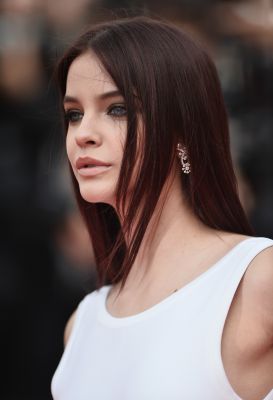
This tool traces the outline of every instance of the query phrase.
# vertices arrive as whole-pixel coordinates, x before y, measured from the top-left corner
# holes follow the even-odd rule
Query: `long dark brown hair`
[[[112,206],[102,203],[90,204],[81,197],[77,181],[72,177],[78,203],[90,233],[96,258],[98,275],[98,288],[106,283],[121,282],[123,286],[137,254],[147,227],[155,210],[160,195],[177,157],[176,149],[178,141],[186,146],[193,171],[188,175],[181,173],[181,182],[183,193],[195,215],[208,226],[217,229],[243,234],[252,235],[253,231],[248,222],[239,200],[230,151],[227,115],[215,66],[203,48],[177,27],[169,23],[145,17],[133,17],[94,25],[72,45],[59,62],[57,69],[57,77],[62,97],[65,93],[67,76],[70,65],[78,56],[91,50],[98,58],[117,86],[125,100],[127,111],[127,136],[117,189],[117,208],[124,217],[121,228],[117,212]],[[140,111],[144,126],[140,152],[137,141],[137,115]],[[137,159],[138,163],[137,177],[134,183],[134,189],[128,204],[127,191]],[[131,232],[134,225],[134,230],[130,240],[125,243],[124,236],[126,232]]]

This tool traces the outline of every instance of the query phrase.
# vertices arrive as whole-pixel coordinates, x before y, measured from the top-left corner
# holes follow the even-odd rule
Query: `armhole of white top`
[[[216,367],[213,371],[217,371],[217,382],[219,382],[223,395],[229,393],[230,398],[233,398],[237,400],[241,400],[241,399],[231,384],[228,377],[225,369],[223,360],[222,355],[222,341],[223,333],[226,321],[233,299],[244,276],[247,270],[251,264],[254,259],[263,251],[273,246],[273,240],[266,238],[258,237],[254,247],[249,249],[248,253],[244,256],[241,262],[242,263],[240,268],[238,268],[238,274],[234,284],[232,286],[228,293],[226,305],[224,306],[225,310],[224,316],[221,320],[221,327],[217,336],[217,341],[216,339],[217,346],[215,347],[216,351],[214,355],[216,358]],[[263,400],[267,400],[267,396],[273,392],[271,391]]]

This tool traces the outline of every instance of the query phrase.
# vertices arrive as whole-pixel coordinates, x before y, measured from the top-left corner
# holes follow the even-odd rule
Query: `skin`
[[[112,287],[107,299],[107,308],[110,314],[121,318],[141,312],[160,302],[174,291],[181,288],[204,272],[236,245],[248,237],[211,229],[204,225],[192,212],[184,201],[180,183],[181,170],[177,161],[163,191],[165,201],[157,226],[153,225],[153,217],[149,225],[139,252],[127,280],[124,288],[118,296],[119,283]],[[109,91],[117,90],[115,83],[101,66],[95,55],[89,52],[82,55],[72,62],[68,74],[66,95],[75,99],[64,102],[64,107],[70,118],[67,136],[67,154],[84,199],[89,202],[105,202],[115,207],[115,189],[119,174],[126,135],[126,113],[120,106],[124,107],[124,99],[120,96],[99,101],[99,96]],[[273,247],[263,251],[252,261],[239,285],[228,314],[222,338],[222,357],[226,374],[235,392],[244,400],[260,400],[269,392],[273,385]],[[79,175],[75,166],[75,162],[78,156],[87,156],[99,159],[112,164],[108,170],[94,177],[83,177]],[[75,312],[67,324],[65,335],[66,343],[73,326]],[[159,201],[159,206],[162,202],[163,196]]]
[[[118,90],[116,86],[102,70],[97,61],[88,53],[75,60],[68,71],[66,98],[64,102],[64,107],[69,123],[66,144],[68,157],[77,180],[78,180],[81,194],[84,199],[92,203],[103,202],[114,205],[115,197],[115,189],[120,169],[127,124],[125,114],[124,101],[121,96],[115,96],[104,99],[100,98],[101,95],[114,90]],[[111,164],[111,168],[106,172],[90,178],[80,176],[75,166],[77,158],[86,156],[92,157],[107,163]]]

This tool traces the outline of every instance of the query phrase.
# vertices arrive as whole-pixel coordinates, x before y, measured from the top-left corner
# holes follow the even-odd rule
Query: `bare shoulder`
[[[252,293],[254,295],[259,296],[260,299],[264,301],[269,300],[269,303],[264,303],[263,306],[269,306],[273,307],[273,243],[272,246],[265,249],[260,252],[252,261],[247,270],[245,274],[245,284]]]
[[[75,310],[70,317],[67,322],[65,327],[64,334],[64,345],[65,347],[68,341],[73,328],[76,316],[76,314],[77,310]]]
[[[245,295],[245,299],[259,319],[262,327],[268,334],[268,338],[273,344],[273,246],[270,246],[262,251],[253,259],[245,273],[242,284],[242,289]]]

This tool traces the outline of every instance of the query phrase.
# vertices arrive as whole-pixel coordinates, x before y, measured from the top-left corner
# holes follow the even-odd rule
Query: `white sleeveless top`
[[[111,286],[106,286],[86,296],[78,307],[75,323],[62,358],[52,380],[52,392],[54,400],[215,400],[241,400],[232,388],[225,373],[221,356],[221,339],[225,320],[235,292],[251,260],[264,249],[273,245],[273,240],[253,237],[243,240],[204,273],[159,303],[136,315],[120,318],[111,316],[106,308],[106,298]],[[263,400],[273,400],[273,390]]]

